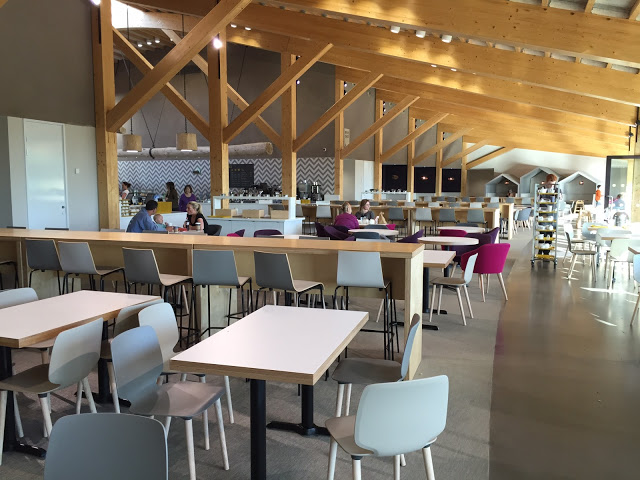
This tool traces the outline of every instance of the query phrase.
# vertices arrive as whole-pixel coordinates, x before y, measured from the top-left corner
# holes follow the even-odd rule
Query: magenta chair
[[[397,243],[419,243],[418,240],[419,238],[424,236],[424,230],[422,229],[420,230],[414,234],[403,238],[397,241]]]
[[[499,243],[497,244],[487,244],[467,253],[463,254],[461,258],[460,266],[464,270],[469,257],[477,252],[478,254],[474,269],[474,273],[479,273],[480,285],[482,292],[483,302],[485,302],[485,296],[484,275],[487,275],[487,283],[486,290],[488,293],[489,279],[488,275],[493,274],[497,274],[505,299],[508,300],[508,298],[502,274],[510,246],[510,243]]]
[[[478,244],[474,245],[460,245],[458,246],[454,245],[449,247],[450,251],[454,251],[456,252],[455,256],[453,260],[454,265],[452,274],[455,273],[456,266],[460,264],[462,256],[466,253],[471,251],[476,250],[481,246],[487,244],[493,243],[492,240],[491,235],[487,234],[477,233],[469,233],[465,236],[469,238],[474,238],[478,239]]]
[[[465,237],[467,234],[464,230],[456,229],[443,229],[439,230],[439,236],[461,237]],[[450,248],[444,245],[440,247],[443,250],[449,250]]]
[[[325,226],[324,229],[325,234],[331,239],[329,240],[345,240],[349,239],[350,235],[339,230],[332,226]]]

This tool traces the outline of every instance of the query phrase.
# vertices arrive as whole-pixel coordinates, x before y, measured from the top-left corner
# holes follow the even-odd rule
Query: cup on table
[[[174,230],[173,224],[169,223],[166,228],[168,232],[173,232]]]

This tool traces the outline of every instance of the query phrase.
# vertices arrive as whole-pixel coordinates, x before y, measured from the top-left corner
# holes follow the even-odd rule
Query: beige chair
[[[98,276],[100,283],[100,290],[104,292],[104,278],[109,275],[120,272],[122,272],[124,281],[124,270],[122,267],[106,266],[96,267],[91,251],[87,242],[65,242],[59,241],[58,246],[61,267],[65,273],[63,283],[63,290],[69,292],[68,283],[68,279],[69,275],[88,275],[92,291],[96,289],[95,277]],[[71,290],[73,292],[74,280],[72,277],[72,286]],[[117,282],[115,288],[117,291]]]
[[[440,312],[443,287],[451,288],[456,290],[458,301],[460,308],[463,323],[466,327],[466,320],[460,290],[464,290],[470,317],[473,318],[473,314],[467,288],[473,276],[475,264],[478,254],[476,253],[468,258],[462,277],[440,277],[435,279],[430,282],[433,290],[429,320],[431,323],[435,304],[435,299],[437,287],[440,287],[439,299],[436,311]]]

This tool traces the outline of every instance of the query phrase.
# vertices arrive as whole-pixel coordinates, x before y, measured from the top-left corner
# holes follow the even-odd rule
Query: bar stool
[[[330,224],[332,221],[332,216],[331,207],[328,205],[318,205],[316,211],[316,221],[323,224],[322,220]]]
[[[397,224],[400,228],[404,229],[406,234],[407,226],[407,220],[405,216],[405,211],[400,207],[393,207],[389,209],[389,213],[388,222]]]
[[[446,223],[450,223],[457,224],[458,222],[455,216],[455,212],[453,208],[441,208],[439,211],[439,218],[438,222],[440,226],[444,225]]]
[[[320,295],[323,309],[325,308],[324,297],[324,285],[320,282],[304,280],[294,280],[292,275],[287,253],[272,253],[255,251],[254,254],[256,284],[260,287],[257,293],[256,308],[259,304],[259,296],[260,290],[265,290],[264,301],[266,305],[266,290],[274,291],[274,301],[276,290],[285,292],[285,302],[288,294],[293,293],[296,306],[299,306],[300,295],[306,292],[308,307],[315,300],[310,298],[309,291],[318,290]]]
[[[389,358],[393,360],[394,355],[393,348],[393,336],[392,323],[390,319],[391,314],[390,301],[392,294],[391,282],[383,278],[382,266],[379,252],[366,252],[338,251],[337,286],[334,293],[334,308],[337,308],[338,289],[344,288],[344,308],[349,309],[349,287],[360,288],[376,288],[380,291],[384,291],[383,320],[383,331],[362,328],[361,332],[368,332],[383,333],[384,359]],[[397,336],[397,322],[394,322]]]
[[[69,275],[73,275],[77,276],[84,274],[89,275],[90,286],[92,290],[96,289],[95,279],[94,276],[98,276],[100,280],[100,290],[104,292],[104,277],[121,271],[126,284],[126,279],[123,267],[106,266],[97,268],[87,242],[58,242],[59,255],[61,268],[65,273],[63,281],[63,291],[68,291],[68,279]],[[74,278],[72,278],[72,292],[74,288]],[[117,292],[117,281],[115,288]]]
[[[252,278],[238,275],[234,252],[230,251],[200,250],[194,249],[193,254],[193,266],[192,270],[193,278],[191,303],[194,319],[194,326],[197,322],[195,318],[196,313],[195,302],[195,290],[197,286],[207,287],[207,311],[208,325],[206,330],[200,332],[200,338],[205,334],[210,335],[211,329],[221,329],[225,327],[211,327],[210,296],[210,286],[229,287],[229,301],[227,318],[229,326],[231,318],[242,318],[253,310]],[[231,313],[231,293],[233,288],[239,289],[241,298],[242,306],[241,312]],[[248,284],[247,308],[245,308],[245,294],[244,287]]]
[[[55,271],[57,274],[58,289],[60,296],[62,293],[62,286],[60,280],[60,271],[62,270],[57,249],[54,240],[50,239],[26,239],[26,250],[27,264],[30,269],[29,275],[28,286],[31,287],[33,273],[37,271],[43,272],[48,271]]]
[[[419,230],[421,228],[423,223],[429,224],[429,229],[430,233],[435,221],[433,220],[432,213],[430,208],[417,208],[415,214],[415,221],[417,222]]]

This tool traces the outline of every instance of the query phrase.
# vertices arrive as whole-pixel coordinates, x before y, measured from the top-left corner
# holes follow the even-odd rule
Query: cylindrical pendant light
[[[142,152],[142,138],[140,135],[130,134],[124,134],[123,137],[123,150],[127,152]]]
[[[195,133],[188,133],[177,133],[176,138],[176,149],[180,151],[197,151],[197,141]]]

